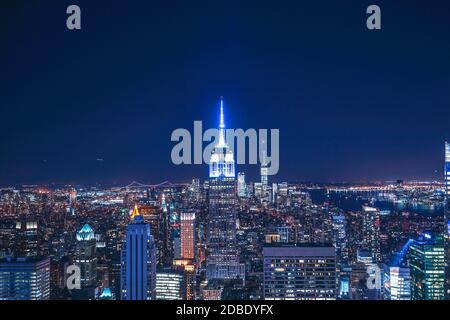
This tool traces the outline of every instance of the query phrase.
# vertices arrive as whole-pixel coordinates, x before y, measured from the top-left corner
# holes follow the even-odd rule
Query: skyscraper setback
[[[220,132],[218,141],[212,153],[209,168],[209,222],[207,226],[207,255],[206,259],[207,277],[208,280],[217,279],[223,279],[244,278],[244,265],[240,265],[236,237],[235,187],[235,165],[233,152],[228,146],[225,140],[225,126],[223,108],[223,99],[221,99],[219,128]]]
[[[156,250],[153,237],[151,233],[149,224],[145,223],[142,216],[139,213],[136,208],[133,221],[129,224],[125,241],[122,253],[121,270],[121,294],[122,300],[154,300],[156,297]]]

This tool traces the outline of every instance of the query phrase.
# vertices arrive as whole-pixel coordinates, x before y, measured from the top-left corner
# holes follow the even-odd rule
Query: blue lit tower
[[[89,224],[84,224],[80,230],[76,234],[76,238],[77,242],[76,246],[75,259],[74,261],[76,265],[80,267],[81,277],[80,281],[82,287],[95,286],[97,277],[96,271],[97,265],[96,242],[93,229]]]
[[[135,213],[133,222],[128,225],[127,233],[122,252],[121,269],[121,296],[122,300],[154,300],[156,297],[156,249],[153,237],[150,230],[150,225],[144,222],[143,218],[139,212]]]
[[[446,286],[445,290],[446,294],[446,300],[450,299],[450,143],[445,142],[445,163],[444,172],[445,194],[444,231],[444,235],[446,255],[446,260],[445,258],[446,266]]]
[[[206,258],[207,280],[222,279],[244,278],[244,266],[239,263],[239,257],[236,242],[235,182],[235,166],[233,152],[229,148],[225,140],[225,127],[223,109],[223,100],[221,99],[220,113],[219,138],[211,156],[209,168],[209,222],[207,226],[207,254]]]

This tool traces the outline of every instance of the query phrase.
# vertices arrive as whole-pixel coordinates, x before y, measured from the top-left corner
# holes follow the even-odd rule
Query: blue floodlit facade
[[[207,244],[206,271],[208,280],[217,279],[245,278],[244,265],[239,264],[239,258],[236,239],[235,178],[235,166],[233,152],[229,148],[225,140],[225,127],[223,109],[223,101],[221,98],[220,117],[220,133],[219,140],[214,149],[211,158],[209,169],[209,221],[207,235]]]
[[[146,223],[141,215],[136,215],[132,223],[129,223],[125,242],[122,253],[121,270],[121,296],[122,300],[152,300],[156,299],[156,249],[153,237],[150,230],[150,225]]]

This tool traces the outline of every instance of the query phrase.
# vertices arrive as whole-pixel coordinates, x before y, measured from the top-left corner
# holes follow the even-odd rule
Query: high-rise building
[[[238,196],[241,198],[243,198],[247,196],[246,185],[245,173],[241,172],[239,172],[238,175],[238,186],[237,184],[238,190]]]
[[[200,184],[200,180],[198,179],[192,179],[192,182],[190,187],[189,190],[192,202],[193,201],[200,201],[202,197],[202,194]]]
[[[71,215],[75,215],[75,208],[77,200],[77,192],[75,188],[71,188],[69,192],[69,208],[68,208]]]
[[[192,260],[188,259],[174,259],[173,264],[173,268],[180,270],[184,272],[185,298],[187,300],[195,300],[196,275],[196,266],[194,265]]]
[[[280,237],[279,241],[285,243],[289,243],[291,239],[291,227],[287,226],[280,226],[276,228],[276,230]]]
[[[211,156],[209,168],[209,219],[207,235],[207,241],[206,274],[208,280],[215,279],[220,279],[245,278],[244,265],[239,263],[239,258],[236,240],[235,183],[235,165],[233,153],[226,143],[225,138],[225,127],[223,111],[223,101],[221,98],[220,131],[218,142],[215,146]]]
[[[183,272],[179,270],[174,270],[166,268],[156,273],[156,300],[182,300],[186,299],[185,290],[185,278]]]
[[[363,206],[363,246],[365,250],[369,250],[371,253],[375,263],[379,263],[381,259],[380,244],[380,218],[379,209],[367,206]]]
[[[410,247],[410,246],[415,240],[409,239],[400,251],[394,254],[390,262],[384,266],[383,281],[383,296],[385,300],[411,300],[411,280],[410,269],[408,265],[406,257]]]
[[[336,248],[337,252],[337,256],[338,258],[341,262],[346,261],[347,255],[345,250],[346,248],[346,229],[345,231],[346,226],[345,215],[343,214],[336,214],[332,216],[333,232],[333,243]]]
[[[440,300],[444,299],[445,267],[445,256],[444,241],[442,236],[425,233],[416,240],[410,245],[408,260],[408,264],[410,268],[411,284],[411,300]]]
[[[164,265],[164,259],[163,255],[167,250],[166,246],[167,244],[165,237],[166,232],[165,231],[167,227],[166,222],[167,211],[163,216],[163,210],[160,206],[154,205],[140,205],[139,208],[136,204],[131,215],[131,219],[137,214],[143,216],[144,222],[150,224],[150,230],[157,248],[157,265]]]
[[[14,244],[14,250],[17,256],[22,256],[31,257],[39,255],[39,247],[40,235],[37,220],[32,218],[25,218],[20,221],[16,221],[16,241]]]
[[[196,260],[196,239],[195,226],[196,218],[194,212],[181,212],[180,225],[181,247],[181,259],[187,259]]]
[[[264,298],[267,300],[334,300],[337,296],[336,261],[335,248],[331,245],[307,244],[294,244],[277,244],[263,247],[263,254],[264,290]]]
[[[410,275],[410,269],[406,265],[400,266],[390,265],[386,265],[384,271],[383,279],[384,299],[387,300],[411,300]]]
[[[29,258],[7,258],[0,260],[0,300],[48,300],[50,297],[50,258],[27,257]]]
[[[156,249],[153,237],[151,233],[149,224],[145,223],[142,216],[137,213],[134,218],[133,222],[128,225],[127,234],[122,251],[121,270],[121,296],[122,300],[154,300],[156,297]]]
[[[81,229],[77,232],[76,237],[77,242],[76,245],[75,259],[75,263],[80,269],[81,277],[80,282],[82,287],[96,286],[96,270],[97,266],[96,245],[96,241],[93,229],[89,224],[84,224]]]
[[[261,201],[264,202],[269,200],[268,183],[268,167],[266,159],[266,155],[264,151],[263,152],[263,159],[261,165],[260,171],[261,179]],[[271,198],[271,193],[270,196]]]
[[[445,141],[445,162],[444,173],[445,195],[444,220],[444,236],[446,256],[446,289],[445,287],[446,295],[446,299],[450,301],[450,143]]]

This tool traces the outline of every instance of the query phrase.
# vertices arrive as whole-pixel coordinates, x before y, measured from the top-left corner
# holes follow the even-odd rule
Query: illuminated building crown
[[[135,218],[135,217],[140,215],[140,213],[137,205],[135,205],[133,210],[130,215],[132,220],[133,219]]]
[[[88,224],[86,224],[77,232],[76,237],[77,241],[88,241],[94,239],[94,232],[90,225]]]
[[[210,163],[209,168],[209,178],[228,177],[235,177],[235,169],[234,156],[232,150],[231,151],[226,143],[225,136],[225,128],[223,108],[223,100],[221,97],[220,112],[219,137],[218,142],[215,147],[211,155]]]

